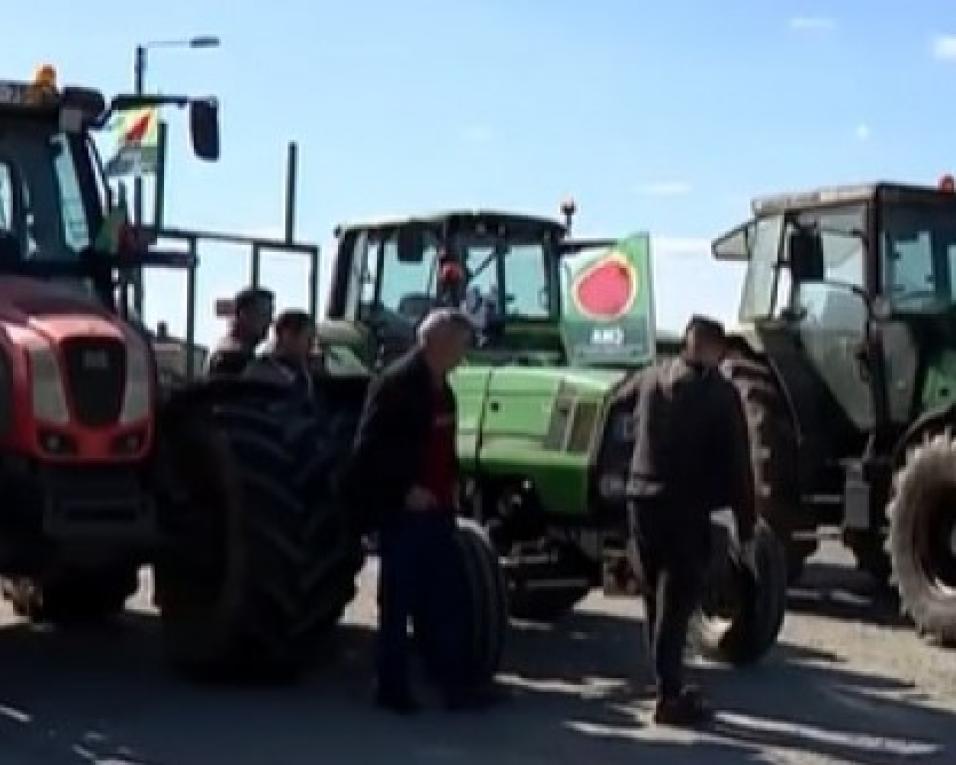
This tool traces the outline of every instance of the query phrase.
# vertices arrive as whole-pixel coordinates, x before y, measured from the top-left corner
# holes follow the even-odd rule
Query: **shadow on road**
[[[285,688],[229,689],[191,685],[165,668],[156,618],[131,614],[105,629],[63,633],[37,631],[18,624],[0,629],[0,758],[3,763],[138,763],[191,764],[396,762],[437,763],[597,763],[714,764],[764,761],[759,754],[766,749],[801,750],[862,763],[955,761],[956,719],[929,708],[913,689],[887,677],[849,672],[835,657],[783,645],[761,666],[741,671],[701,664],[692,671],[725,711],[711,733],[691,734],[662,731],[649,724],[650,698],[639,689],[645,660],[636,620],[581,609],[553,627],[515,624],[500,682],[514,695],[499,707],[479,715],[451,715],[432,710],[410,721],[375,712],[369,705],[374,636],[366,626],[343,625],[316,672],[300,685]]]
[[[827,563],[813,563],[808,565],[801,580],[790,588],[788,595],[788,610],[798,613],[805,613],[837,619],[857,621],[883,627],[912,627],[911,622],[901,614],[898,597],[891,588],[877,584],[869,575],[846,567]]]

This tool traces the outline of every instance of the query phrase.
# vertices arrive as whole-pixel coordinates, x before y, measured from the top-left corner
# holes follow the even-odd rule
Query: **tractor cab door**
[[[746,332],[753,334],[782,383],[796,419],[799,436],[803,480],[818,488],[820,472],[854,447],[860,431],[872,426],[874,415],[873,397],[859,355],[866,332],[866,305],[861,293],[864,276],[862,240],[840,233],[848,228],[837,211],[802,214],[795,220],[781,214],[757,218],[737,233],[744,244],[743,257],[749,261],[739,314]],[[815,237],[813,246],[796,235],[798,222]],[[715,257],[727,259],[721,248],[732,243],[729,235],[714,245]]]
[[[561,305],[561,329],[567,357],[571,366],[639,367],[652,362],[655,355],[655,324],[652,282],[650,240],[648,234],[637,234],[619,241],[567,241],[561,244],[560,271]]]

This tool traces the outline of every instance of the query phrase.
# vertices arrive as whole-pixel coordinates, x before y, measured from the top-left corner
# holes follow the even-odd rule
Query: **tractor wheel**
[[[799,491],[797,444],[787,405],[770,371],[765,364],[748,359],[733,359],[726,363],[725,372],[737,388],[748,423],[757,514],[770,524],[785,549],[788,583],[795,583],[801,578],[806,561],[816,549],[816,542],[793,539],[795,531],[811,529],[803,517]]]
[[[205,409],[196,408],[164,418],[161,424],[168,484],[162,515],[169,543],[157,566],[157,599],[162,615],[166,642],[172,662],[192,675],[212,680],[290,680],[304,667],[322,634],[337,622],[355,592],[355,577],[362,563],[360,539],[350,531],[343,508],[334,500],[333,483],[336,463],[343,451],[331,432],[331,416],[323,426],[319,417],[305,418],[254,400],[242,400]]]
[[[725,543],[714,545],[714,569],[708,580],[701,607],[693,622],[693,641],[697,649],[706,657],[736,665],[745,665],[758,661],[775,643],[783,624],[786,601],[786,559],[781,543],[771,528],[760,520],[754,533],[756,572],[751,571],[731,555]]]
[[[888,507],[889,534],[886,546],[892,562],[893,576],[899,591],[901,607],[913,620],[921,633],[947,644],[956,644],[956,442],[948,431],[929,438],[910,452],[895,477],[893,495]]]
[[[458,519],[457,539],[464,566],[467,608],[465,609],[466,635],[461,665],[463,678],[469,685],[480,686],[491,682],[500,665],[508,622],[508,610],[506,586],[497,553],[483,530],[474,522]]]
[[[128,598],[134,594],[138,586],[138,569],[135,565],[110,567],[100,570],[66,571],[47,581],[40,581],[27,577],[4,579],[2,586],[3,594],[10,601],[15,614],[36,623],[70,624],[102,621],[122,612]]]

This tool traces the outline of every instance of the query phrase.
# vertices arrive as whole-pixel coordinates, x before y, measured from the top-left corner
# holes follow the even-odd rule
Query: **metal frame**
[[[318,245],[220,232],[173,228],[155,229],[145,229],[151,241],[170,240],[185,244],[185,257],[178,263],[170,262],[163,264],[186,269],[187,281],[186,316],[186,373],[188,381],[195,377],[194,360],[196,309],[196,274],[199,263],[199,245],[204,242],[246,246],[250,248],[250,286],[259,287],[262,255],[271,252],[283,252],[300,254],[308,258],[310,267],[308,309],[313,321],[318,319],[318,289],[320,258],[320,249]]]

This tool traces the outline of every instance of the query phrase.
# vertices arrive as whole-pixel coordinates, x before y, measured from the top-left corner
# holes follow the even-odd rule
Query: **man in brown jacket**
[[[718,370],[728,346],[722,325],[710,319],[694,316],[686,327],[683,353],[639,373],[629,388],[638,395],[635,410],[636,439],[628,488],[630,529],[644,576],[647,620],[657,682],[656,722],[674,725],[692,725],[705,721],[710,714],[698,692],[683,685],[683,655],[690,618],[696,609],[710,558],[710,513],[729,506],[735,513],[740,543],[748,545],[753,535],[755,513],[752,474],[746,422],[735,387]]]

